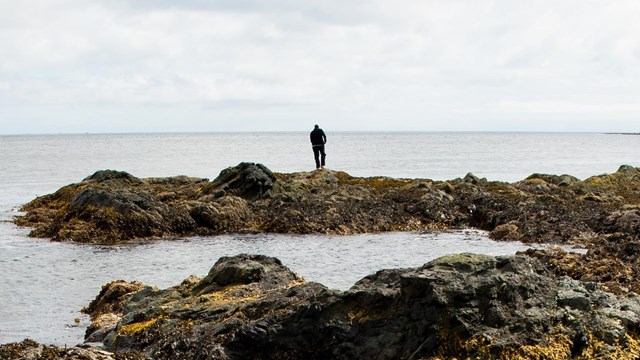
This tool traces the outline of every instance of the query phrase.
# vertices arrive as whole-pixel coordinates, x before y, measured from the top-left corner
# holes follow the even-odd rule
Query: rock
[[[580,180],[574,176],[566,175],[557,175],[539,174],[535,173],[525,179],[530,180],[538,179],[542,180],[547,183],[555,185],[564,187],[573,185],[579,182]]]
[[[640,209],[636,208],[624,208],[620,210],[615,211],[605,218],[603,222],[603,227],[606,228],[608,232],[618,232],[629,233],[635,235],[640,234]]]
[[[93,316],[91,317],[96,317],[99,315],[113,313],[121,313],[123,305],[131,296],[134,293],[144,288],[143,284],[139,282],[129,282],[122,280],[116,280],[103,285],[100,294],[82,311]]]
[[[558,305],[578,310],[588,310],[591,306],[591,302],[588,296],[580,292],[573,290],[563,290],[558,292],[557,299]]]
[[[227,194],[249,198],[253,198],[265,196],[273,186],[273,182],[275,178],[272,172],[262,164],[248,163],[241,163],[237,166],[224,169],[217,178],[213,180],[210,184],[203,188],[203,192],[220,196]]]
[[[629,174],[636,175],[640,175],[640,171],[636,168],[632,166],[628,165],[622,165],[618,168],[617,173]]]
[[[224,257],[219,259],[207,276],[195,285],[194,290],[199,293],[208,293],[232,285],[244,285],[256,282],[261,282],[266,286],[279,287],[297,281],[303,280],[288,269],[284,267],[278,259],[260,255],[247,255],[245,254],[234,257]]]
[[[590,193],[584,195],[579,197],[579,199],[586,201],[601,202],[606,202],[610,201],[608,198]]]
[[[92,324],[89,326],[85,332],[85,340],[92,343],[95,342],[100,342],[104,341],[106,336],[115,329],[121,317],[113,313],[108,314],[103,314],[95,316],[92,320]]]
[[[306,282],[281,264],[279,260],[265,256],[245,255],[221,258],[203,280],[189,279],[175,287],[160,291],[140,291],[127,301],[122,318],[105,342],[110,351],[140,351],[153,359],[192,358],[203,353],[218,359],[271,358],[397,359],[402,358],[483,358],[487,353],[493,358],[545,358],[551,353],[557,358],[633,357],[640,344],[640,299],[636,296],[621,298],[603,291],[592,284],[555,276],[538,260],[525,256],[491,256],[468,254],[458,254],[439,258],[418,268],[383,270],[362,279],[346,292],[332,291],[319,284]]]
[[[517,225],[513,223],[509,223],[505,224],[499,225],[490,232],[490,237],[497,240],[518,240],[521,235],[520,234],[519,229]]]
[[[84,179],[83,181],[93,181],[102,182],[112,180],[122,180],[127,181],[133,183],[141,183],[141,180],[128,173],[123,171],[109,170],[101,170],[96,172],[90,176]]]
[[[470,173],[467,173],[463,179],[463,181],[474,184],[476,184],[481,181],[478,177],[473,174],[469,172]]]
[[[116,211],[121,212],[133,212],[150,208],[152,199],[143,197],[136,194],[130,194],[114,192],[109,192],[99,189],[89,188],[79,192],[71,201],[71,206],[78,210],[88,207],[105,208],[112,208]]]
[[[196,224],[220,233],[225,232],[238,232],[244,227],[251,212],[246,201],[241,198],[229,195],[223,198],[196,204],[190,210],[189,214],[195,220]]]
[[[147,360],[150,359],[143,354],[138,352],[129,352],[116,354],[97,348],[76,346],[74,347],[64,347],[43,345],[29,339],[26,339],[19,343],[0,344],[0,359],[7,360],[114,360],[118,359],[137,360]]]
[[[438,183],[436,186],[436,190],[437,189],[444,192],[448,194],[451,194],[455,189],[450,183],[445,181],[445,182]]]

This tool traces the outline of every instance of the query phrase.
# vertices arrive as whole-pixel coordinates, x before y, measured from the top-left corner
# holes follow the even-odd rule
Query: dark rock
[[[230,285],[244,285],[261,281],[266,285],[277,287],[295,281],[301,280],[296,274],[285,268],[278,259],[259,255],[248,255],[244,254],[233,257],[226,257],[220,258],[212,268],[207,276],[195,285],[194,290],[199,293],[206,293],[223,288]]]
[[[550,184],[558,186],[570,186],[575,184],[581,181],[577,178],[569,175],[555,175],[541,174],[535,173],[537,174],[533,174],[526,178],[526,180],[530,180],[539,179]]]
[[[622,165],[618,168],[617,173],[630,173],[636,175],[640,175],[640,171],[636,168],[632,166],[628,165]]]
[[[80,208],[84,208],[89,206],[99,208],[113,208],[119,212],[132,212],[140,210],[145,210],[151,207],[151,199],[143,197],[137,194],[131,194],[105,191],[99,189],[89,188],[79,192],[72,200],[70,205],[77,209]]]
[[[261,197],[267,194],[273,186],[273,182],[275,178],[272,172],[262,164],[250,163],[243,162],[237,166],[228,168],[221,171],[220,175],[202,190],[208,194],[214,194],[219,197],[227,194],[231,194],[242,197],[251,198]]]
[[[203,280],[189,279],[176,287],[160,291],[137,292],[126,304],[123,318],[105,342],[111,351],[139,350],[155,359],[194,358],[199,354],[215,354],[215,358],[230,359],[279,358],[339,359],[460,358],[513,358],[547,358],[551,353],[556,358],[568,358],[579,354],[585,358],[631,356],[639,348],[640,302],[639,297],[620,298],[587,284],[566,278],[556,278],[540,261],[524,256],[497,257],[459,253],[437,259],[419,268],[380,271],[361,280],[346,292],[332,291],[318,284],[305,282],[274,258],[251,255],[221,258]]]
[[[134,183],[141,183],[140,179],[128,173],[123,171],[109,170],[101,170],[96,172],[90,176],[84,179],[83,181],[93,181],[102,182],[110,180],[125,180]]]
[[[634,234],[640,233],[640,208],[625,208],[613,212],[603,220],[603,226],[607,231],[612,233],[619,232]]]
[[[471,173],[467,173],[463,179],[463,181],[474,184],[476,184],[481,181],[480,180],[478,177]]]
[[[190,210],[190,215],[197,225],[207,228],[219,233],[226,232],[238,232],[244,227],[251,214],[246,201],[241,198],[233,196],[227,196],[221,199],[217,199],[212,202],[208,201],[195,204]]]

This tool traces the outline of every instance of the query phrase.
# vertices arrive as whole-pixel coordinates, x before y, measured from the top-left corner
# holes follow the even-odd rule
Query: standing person
[[[323,130],[316,124],[313,131],[310,134],[310,138],[312,145],[316,165],[316,169],[324,168],[325,164],[326,153],[325,152],[326,136]],[[321,154],[321,159],[319,158]]]

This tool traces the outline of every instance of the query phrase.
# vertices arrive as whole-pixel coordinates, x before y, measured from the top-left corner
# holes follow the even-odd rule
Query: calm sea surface
[[[417,266],[444,254],[467,251],[489,254],[510,254],[527,247],[517,243],[494,243],[478,230],[425,234],[395,233],[338,237],[322,236],[249,235],[206,237],[146,242],[126,246],[106,247],[55,243],[26,237],[28,230],[15,227],[7,221],[16,214],[20,206],[37,196],[53,192],[63,185],[78,181],[100,169],[125,170],[138,177],[152,177],[182,175],[215,178],[222,169],[246,161],[263,163],[275,172],[312,171],[314,164],[307,133],[214,133],[209,134],[133,134],[97,135],[0,136],[0,305],[0,343],[32,338],[41,342],[72,345],[81,342],[87,319],[78,311],[97,295],[102,284],[114,279],[137,280],[163,288],[176,284],[191,274],[203,276],[219,257],[244,252],[277,256],[288,266],[309,280],[318,281],[332,288],[346,289],[361,277],[383,268]],[[640,136],[587,133],[334,133],[327,131],[327,168],[345,171],[355,176],[388,176],[443,180],[461,177],[470,172],[490,180],[518,181],[533,173],[568,174],[581,178],[615,171],[622,164],[640,166]],[[75,317],[81,319],[79,326],[74,323]]]

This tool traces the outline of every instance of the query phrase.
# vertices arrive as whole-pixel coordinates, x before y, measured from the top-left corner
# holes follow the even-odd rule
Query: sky
[[[225,0],[0,0],[0,134],[240,131],[308,131],[317,123],[327,131],[562,131],[640,132],[640,0],[366,0]]]

